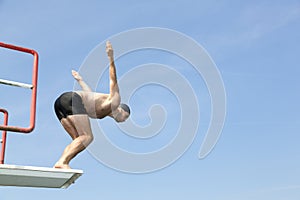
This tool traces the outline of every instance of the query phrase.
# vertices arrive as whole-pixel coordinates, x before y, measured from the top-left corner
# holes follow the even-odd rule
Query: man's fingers
[[[108,42],[107,40],[106,45],[107,50],[113,49],[112,48],[112,46],[109,40]]]
[[[81,79],[81,78],[78,72],[74,70],[72,70],[72,74],[75,79],[77,80]]]

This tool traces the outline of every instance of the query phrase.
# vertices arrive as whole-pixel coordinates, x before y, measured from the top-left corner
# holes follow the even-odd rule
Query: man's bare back
[[[103,118],[110,115],[112,112],[111,102],[108,94],[91,92],[77,91],[75,92],[80,95],[82,99],[83,103],[89,117],[92,118],[102,119]]]

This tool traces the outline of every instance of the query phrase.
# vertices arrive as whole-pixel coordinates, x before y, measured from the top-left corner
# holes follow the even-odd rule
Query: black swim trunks
[[[54,106],[55,112],[59,120],[60,120],[63,118],[65,118],[70,115],[83,114],[87,114],[86,110],[83,104],[81,97],[77,93],[73,92],[66,92],[56,99]]]

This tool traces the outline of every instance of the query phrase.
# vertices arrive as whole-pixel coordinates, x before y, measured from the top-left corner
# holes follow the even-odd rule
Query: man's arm
[[[82,78],[79,74],[79,73],[73,70],[72,69],[72,74],[75,80],[77,80],[83,91],[90,92],[92,92],[91,88],[84,82]]]
[[[108,57],[110,66],[109,67],[110,85],[110,98],[112,101],[112,106],[119,106],[120,102],[119,87],[118,87],[116,71],[115,64],[114,65],[113,49],[111,43],[108,41],[107,40],[106,46],[106,50]]]

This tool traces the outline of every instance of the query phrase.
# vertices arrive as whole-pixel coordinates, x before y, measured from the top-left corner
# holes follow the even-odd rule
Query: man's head
[[[114,119],[118,122],[123,122],[129,117],[130,113],[130,109],[128,105],[124,104],[120,104],[117,110],[119,111],[114,115]]]

